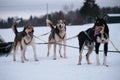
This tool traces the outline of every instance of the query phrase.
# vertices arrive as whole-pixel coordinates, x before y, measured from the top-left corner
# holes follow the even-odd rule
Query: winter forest
[[[85,2],[83,2],[83,6],[75,10],[72,10],[72,6],[64,5],[62,10],[53,12],[52,13],[48,13],[48,15],[46,14],[38,17],[36,16],[32,16],[32,15],[28,18],[30,19],[25,19],[21,17],[8,17],[8,19],[4,20],[5,19],[0,19],[0,28],[10,28],[12,24],[15,20],[20,19],[21,21],[20,25],[18,26],[21,26],[29,24],[35,26],[44,26],[46,25],[46,21],[45,23],[47,17],[47,15],[49,19],[53,21],[53,23],[54,23],[58,22],[55,20],[61,19],[65,20],[67,25],[80,25],[88,23],[92,23],[94,20],[96,16],[101,16],[99,17],[106,16],[108,15],[106,14],[120,13],[120,6],[112,7],[104,7],[100,8],[99,5],[98,6],[95,2],[95,0],[85,0]]]

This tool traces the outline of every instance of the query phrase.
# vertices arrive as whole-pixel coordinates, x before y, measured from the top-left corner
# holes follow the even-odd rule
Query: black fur
[[[94,43],[93,43],[95,39],[94,38],[94,28],[90,28],[85,31],[80,32],[78,35],[79,49],[79,54],[80,52],[79,58],[78,65],[80,65],[82,60],[82,51],[84,47],[85,44],[88,48],[88,51],[86,55],[86,59],[88,64],[90,64],[90,62],[89,57],[92,52],[94,48]]]
[[[78,64],[81,64],[82,54],[82,49],[84,45],[88,47],[88,51],[93,49],[89,49],[94,47],[93,46],[89,47],[89,46],[92,42],[94,44],[95,42],[95,50],[96,54],[99,54],[99,47],[101,43],[97,41],[97,37],[101,38],[101,34],[103,34],[104,38],[107,39],[109,38],[109,29],[106,22],[106,17],[102,18],[98,18],[98,16],[96,19],[93,27],[88,29],[85,31],[80,32],[78,35],[79,49],[80,54]],[[108,46],[108,42],[105,42],[104,45],[104,55],[107,56]],[[99,33],[95,35],[96,27],[100,27],[98,28],[103,27],[104,27],[103,33],[97,32]],[[86,57],[89,65],[89,56],[88,58],[86,53]],[[88,54],[91,54],[91,50],[90,53]],[[105,63],[106,65],[106,62]]]
[[[86,47],[87,45],[87,44],[95,41],[94,32],[94,28],[90,28],[85,31],[80,32],[78,35],[79,46],[80,52],[82,48],[84,43],[85,43]]]
[[[103,26],[104,28],[104,29],[103,33],[104,32],[103,34],[104,38],[108,39],[109,37],[109,30],[108,26],[106,22],[106,17],[102,18],[98,18],[98,16],[95,22],[94,28],[97,26]],[[99,50],[100,42],[99,44],[96,40],[95,42],[95,50],[96,54],[99,54]],[[108,42],[104,43],[104,53],[106,57],[107,55],[108,47],[108,43],[106,43]],[[95,36],[97,39],[98,35],[101,39],[101,34],[99,34]]]

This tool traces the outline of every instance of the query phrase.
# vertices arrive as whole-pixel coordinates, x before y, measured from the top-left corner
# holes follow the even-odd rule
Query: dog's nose
[[[104,42],[104,40],[101,41]]]

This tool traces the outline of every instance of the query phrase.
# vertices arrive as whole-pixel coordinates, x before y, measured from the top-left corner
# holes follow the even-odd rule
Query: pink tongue
[[[97,30],[95,30],[94,35],[95,37],[98,33],[99,35],[99,31]]]
[[[31,36],[33,36],[33,33],[31,32],[28,34]]]

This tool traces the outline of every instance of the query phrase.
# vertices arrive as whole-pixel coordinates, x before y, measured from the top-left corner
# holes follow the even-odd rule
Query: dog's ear
[[[103,19],[105,21],[107,21],[107,16],[104,16]]]
[[[27,25],[25,26],[24,27],[23,31],[25,31],[28,26]]]
[[[64,21],[63,19],[63,23],[66,23],[65,19]]]
[[[57,20],[57,23],[60,23],[60,20]]]
[[[98,18],[100,17],[96,16],[95,20],[100,19]]]
[[[94,23],[97,23],[99,19],[99,18],[100,17],[96,16],[94,21],[96,22]]]

